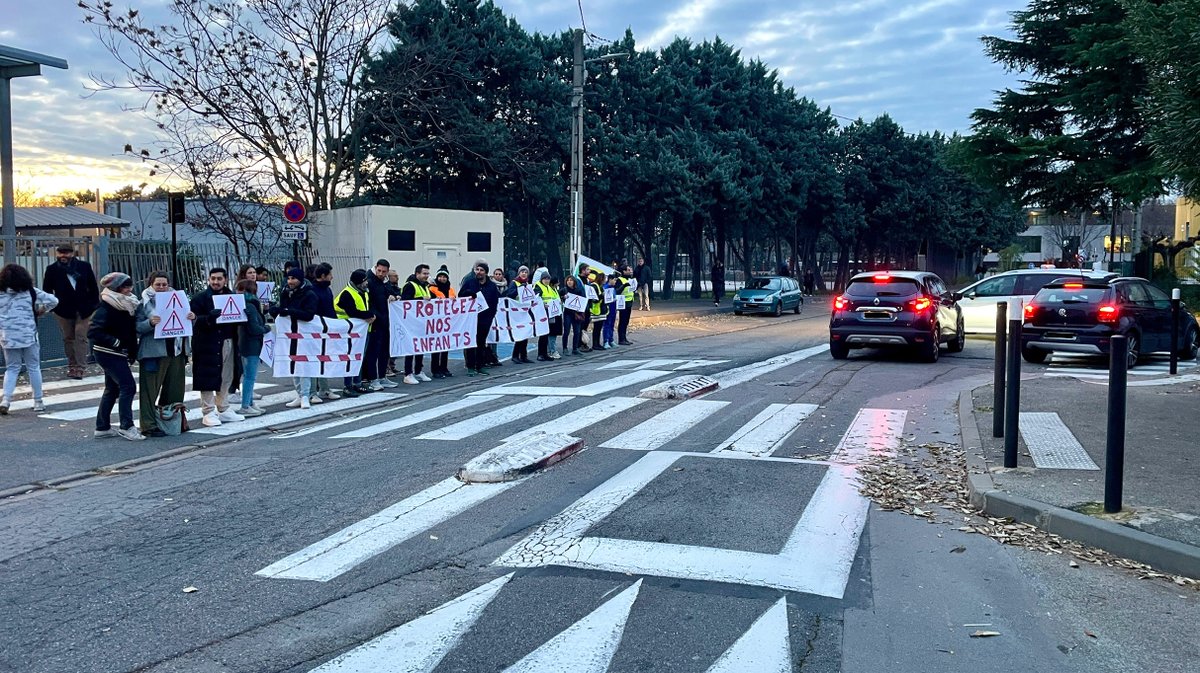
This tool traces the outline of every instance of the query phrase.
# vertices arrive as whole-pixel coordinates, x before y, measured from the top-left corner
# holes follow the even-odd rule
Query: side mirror
[[[949,292],[949,298],[954,301],[961,301],[964,297],[963,293],[959,292]]]

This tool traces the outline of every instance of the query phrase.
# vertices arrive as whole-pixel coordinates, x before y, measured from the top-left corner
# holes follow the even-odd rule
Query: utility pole
[[[583,98],[584,68],[583,29],[573,30],[574,49],[572,95],[571,103],[573,115],[572,119],[571,170],[571,193],[570,263],[571,273],[575,271],[582,248],[583,190],[583,177],[584,145],[583,136],[584,114]]]

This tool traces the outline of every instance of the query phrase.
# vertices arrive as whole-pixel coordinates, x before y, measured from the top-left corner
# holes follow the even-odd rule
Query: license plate
[[[863,313],[864,319],[888,319],[892,316],[890,313],[882,311],[867,311]]]

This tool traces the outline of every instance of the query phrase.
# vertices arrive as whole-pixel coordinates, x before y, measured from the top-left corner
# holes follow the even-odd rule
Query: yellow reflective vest
[[[344,289],[340,291],[335,299],[335,314],[338,319],[349,319],[350,316],[340,307],[341,298],[344,294],[349,293],[353,300],[356,309],[365,312],[369,310],[367,291],[359,290],[352,285],[348,284]]]

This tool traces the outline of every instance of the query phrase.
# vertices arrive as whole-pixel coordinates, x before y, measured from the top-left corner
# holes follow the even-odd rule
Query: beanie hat
[[[101,280],[101,285],[105,288],[115,291],[126,286],[132,286],[133,282],[131,276],[118,272],[112,272],[105,275]]]
[[[528,274],[530,269],[526,266],[521,265],[518,269],[518,275],[522,273],[524,273]]]
[[[480,267],[486,272],[490,272],[490,267],[487,262],[482,260],[478,260],[475,265],[476,267]]]
[[[363,269],[357,269],[350,274],[350,282],[355,285],[360,285],[367,280],[368,272]]]
[[[438,269],[436,276],[438,279],[444,276],[449,279],[449,273],[445,266]]]
[[[303,270],[297,267],[291,267],[286,274],[289,278],[293,277],[298,279],[302,281],[306,278]]]

